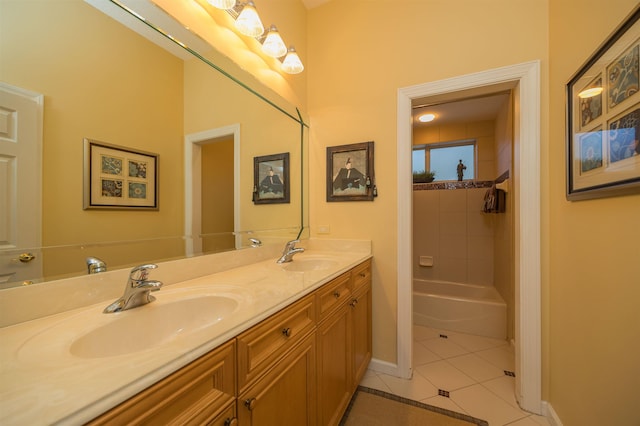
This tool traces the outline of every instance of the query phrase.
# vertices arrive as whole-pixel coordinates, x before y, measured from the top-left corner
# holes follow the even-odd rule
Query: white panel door
[[[43,111],[43,96],[32,92],[0,82],[0,289],[8,282],[22,281],[42,276],[42,260],[38,249],[41,245],[41,224],[42,206],[41,183],[41,159]],[[29,256],[19,256],[24,253],[36,256],[31,261],[27,260]]]

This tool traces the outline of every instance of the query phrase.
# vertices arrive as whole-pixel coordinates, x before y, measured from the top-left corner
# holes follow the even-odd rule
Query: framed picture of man
[[[367,142],[331,147],[327,147],[327,181],[326,186],[328,202],[345,201],[372,201],[376,193],[374,173],[374,142]]]
[[[254,157],[254,179],[253,202],[256,204],[265,204],[286,203],[290,203],[289,178],[289,153],[283,153],[266,156]]]

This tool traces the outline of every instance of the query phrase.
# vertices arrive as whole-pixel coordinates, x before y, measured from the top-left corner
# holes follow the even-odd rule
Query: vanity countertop
[[[370,257],[370,251],[327,251],[309,250],[295,256],[292,264],[302,264],[305,259],[332,258],[331,262],[321,268],[303,271],[277,264],[274,258],[169,285],[155,293],[157,301],[134,309],[113,314],[102,314],[103,310],[110,300],[10,326],[0,329],[0,425],[83,424],[127,399],[225,342]],[[81,336],[110,322],[138,314],[143,310],[155,309],[189,294],[204,295],[222,295],[238,300],[238,309],[216,323],[185,335],[179,335],[166,342],[129,353],[115,354],[105,357],[79,357],[70,352],[71,345]],[[154,278],[163,280],[160,267],[154,274]]]

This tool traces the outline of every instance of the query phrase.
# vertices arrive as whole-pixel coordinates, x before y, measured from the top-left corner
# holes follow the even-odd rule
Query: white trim
[[[542,405],[544,410],[543,412],[545,416],[551,425],[552,426],[563,426],[563,424],[561,420],[555,411],[550,403],[546,401],[543,401]]]
[[[202,252],[202,239],[195,237],[201,233],[201,193],[200,189],[201,167],[201,145],[206,141],[232,135],[234,139],[234,230],[236,237],[236,248],[240,247],[238,230],[241,229],[240,218],[240,124],[234,124],[191,134],[185,136],[185,225],[186,251],[187,257]]]
[[[397,216],[398,220],[397,251],[398,314],[397,323],[397,367],[395,375],[406,378],[412,375],[412,245],[411,140],[411,103],[413,99],[511,82],[518,84],[519,96],[517,100],[518,118],[515,135],[520,148],[519,155],[515,155],[517,174],[514,178],[514,191],[517,203],[515,236],[516,244],[516,378],[516,396],[522,409],[538,414],[542,413],[541,389],[540,284],[540,151],[540,65],[539,60],[399,89],[397,111],[397,171]]]

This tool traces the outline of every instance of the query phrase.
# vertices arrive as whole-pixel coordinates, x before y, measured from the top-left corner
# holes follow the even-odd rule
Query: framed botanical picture
[[[567,153],[567,200],[580,200],[640,193],[640,92],[640,5],[632,13],[578,71],[567,84],[567,135],[566,139]]]
[[[265,204],[286,203],[290,203],[289,176],[290,172],[289,153],[282,153],[266,156],[254,157],[254,181],[253,202],[256,204]]]
[[[332,147],[327,147],[326,193],[328,202],[345,201],[372,201],[375,195],[374,154],[374,142],[359,143]]]
[[[89,139],[84,139],[84,184],[83,209],[121,209],[144,210],[158,210],[158,154],[150,153]]]

